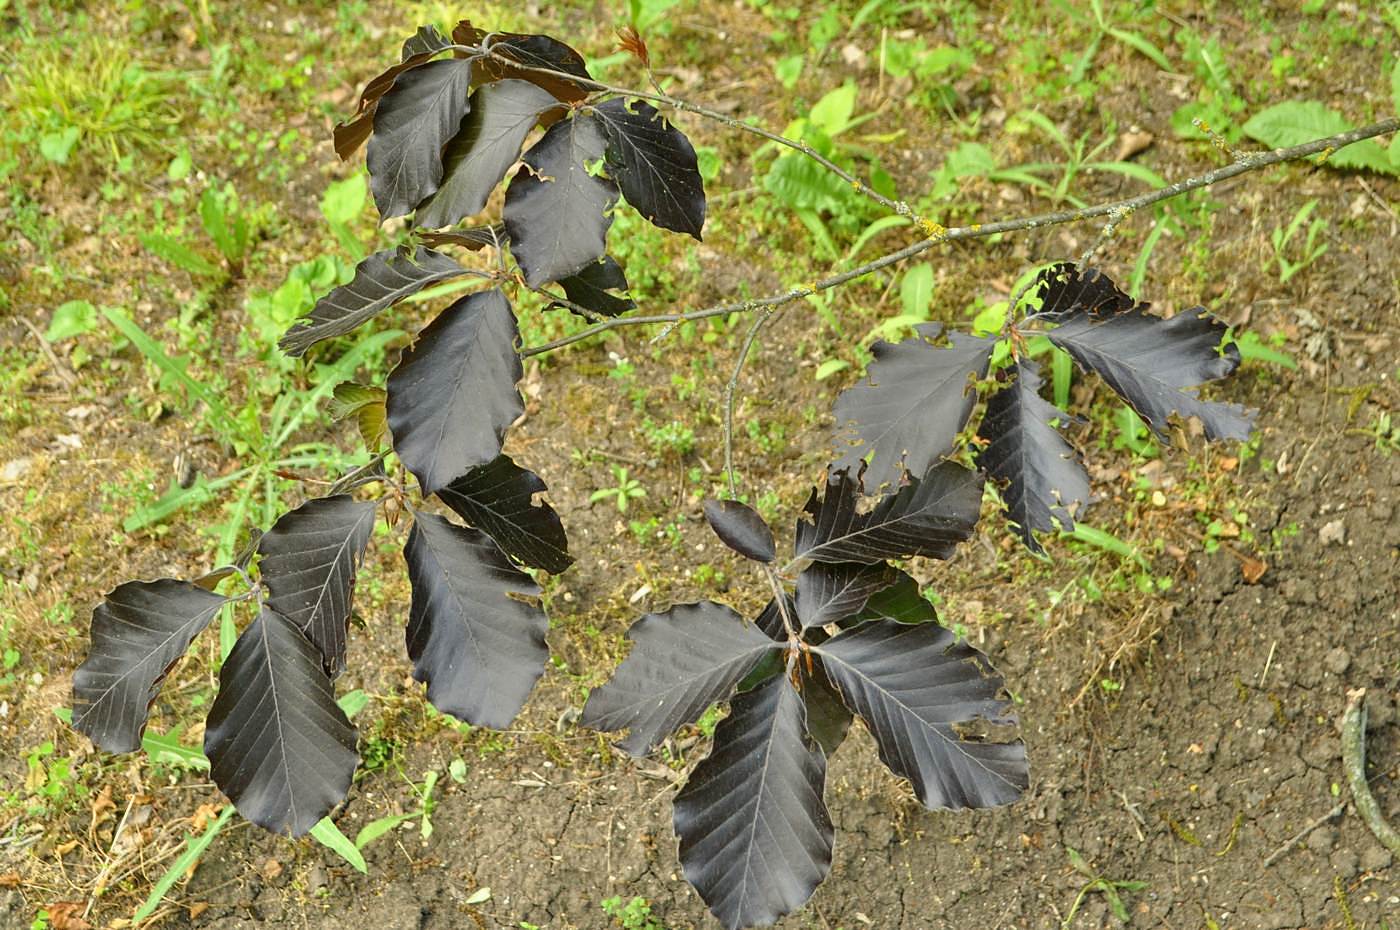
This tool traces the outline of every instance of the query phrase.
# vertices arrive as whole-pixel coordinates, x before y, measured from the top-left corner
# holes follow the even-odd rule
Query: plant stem
[[[1331,153],[1352,143],[1400,130],[1400,119],[1394,118],[1296,146],[1261,153],[1168,186],[1132,197],[1072,210],[1039,214],[1022,218],[951,228],[935,227],[928,237],[844,272],[767,297],[722,304],[694,311],[616,318],[589,327],[573,335],[521,350],[522,358],[545,353],[618,327],[664,323],[671,324],[776,307],[847,283],[878,270],[895,265],[946,242],[983,238],[1003,233],[1038,229],[1133,211],[1264,168],[1321,153]]]
[[[756,318],[748,331],[739,351],[733,372],[726,386],[725,395],[725,407],[723,425],[724,455],[724,468],[727,478],[730,497],[737,499],[738,495],[733,460],[733,424],[734,402],[739,378],[747,358],[759,332],[772,316],[773,310],[768,310]]]
[[[862,195],[899,215],[909,217],[917,226],[924,227],[927,223],[916,214],[907,202],[885,197],[802,141],[792,139],[709,108],[659,92],[640,91],[612,85],[553,69],[523,64],[486,46],[456,45],[442,49],[483,55],[508,65],[517,70],[562,79],[581,87],[600,92],[636,98],[664,104],[674,109],[698,115],[721,123],[734,130],[750,133],[803,154],[840,178]]]

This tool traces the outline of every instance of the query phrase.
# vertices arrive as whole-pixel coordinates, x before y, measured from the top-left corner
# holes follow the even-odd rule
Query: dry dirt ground
[[[1298,372],[1251,365],[1214,395],[1261,408],[1257,450],[1206,449],[1195,439],[1150,462],[1110,448],[1092,424],[1076,435],[1093,465],[1100,526],[1143,546],[1158,538],[1151,575],[1174,582],[1162,596],[1142,596],[1112,557],[1055,542],[1050,569],[1009,548],[994,519],[949,563],[914,567],[947,596],[944,611],[993,657],[1017,701],[1032,765],[1032,788],[1020,803],[993,812],[929,813],[880,764],[868,736],[858,732],[833,759],[826,793],[838,833],[834,866],[808,906],[779,925],[797,929],[1115,927],[1108,897],[1070,864],[1071,848],[1104,880],[1142,884],[1119,892],[1134,928],[1400,928],[1400,867],[1349,809],[1325,818],[1345,795],[1337,726],[1349,688],[1369,688],[1368,772],[1383,812],[1400,823],[1400,455],[1386,454],[1366,428],[1400,404],[1400,246],[1397,180],[1294,166],[1212,192],[1221,205],[1204,240],[1165,237],[1154,254],[1148,292],[1169,308],[1205,299],[1228,320],[1287,337]],[[619,926],[599,904],[612,895],[646,897],[658,923],[673,929],[717,926],[679,873],[669,802],[707,743],[692,730],[678,739],[674,764],[631,761],[573,722],[586,694],[620,658],[621,633],[642,612],[707,595],[750,609],[759,598],[743,568],[709,542],[689,469],[713,474],[720,457],[716,405],[736,347],[732,331],[711,344],[654,351],[639,332],[575,351],[529,375],[540,389],[508,450],[545,475],[579,563],[548,587],[553,663],[512,731],[460,731],[428,712],[401,653],[406,589],[387,544],[368,567],[386,579],[359,602],[364,621],[342,687],[366,689],[372,702],[357,723],[382,764],[358,782],[337,818],[346,833],[383,814],[416,809],[410,784],[431,769],[441,774],[427,840],[417,818],[366,849],[366,877],[318,845],[269,837],[241,824],[226,831],[162,912],[164,927],[431,930],[462,927],[600,930]],[[160,537],[122,538],[123,480],[164,463],[185,444],[178,417],[136,417],[118,394],[155,391],[138,365],[64,378],[18,318],[44,323],[52,304],[25,301],[26,283],[14,263],[1,265],[21,299],[0,315],[0,340],[28,352],[22,425],[0,439],[0,466],[25,460],[0,486],[0,562],[8,620],[29,632],[19,675],[0,692],[0,784],[10,795],[0,845],[0,927],[30,928],[38,908],[86,899],[101,878],[113,888],[87,916],[94,926],[120,926],[168,864],[181,834],[223,800],[208,781],[98,754],[55,719],[85,649],[85,616],[104,591],[129,578],[193,573],[207,567],[207,539],[180,522]],[[831,344],[811,334],[821,323],[806,307],[791,307],[767,333],[746,371],[739,417],[785,424],[769,455],[742,437],[738,456],[750,485],[776,493],[787,526],[820,471],[836,384],[811,379]],[[938,256],[942,318],[957,321],[973,296],[1000,296],[1027,262],[1078,253],[1096,231],[1075,227]],[[1169,178],[1199,172],[1213,153],[1173,141],[1167,120],[1179,100],[1131,89],[1152,84],[1151,68],[1115,49],[1127,78],[1096,104],[1158,136],[1146,157]],[[712,205],[732,225],[697,252],[695,307],[725,297],[745,278],[760,294],[783,284],[735,218],[748,193]],[[1285,286],[1266,268],[1269,232],[1311,198],[1328,221],[1328,254]],[[643,545],[612,508],[587,502],[617,462],[628,463],[650,491],[634,513],[680,519],[679,546]],[[83,773],[85,800],[37,818],[22,813],[35,787],[27,755],[48,740]],[[772,82],[729,63],[689,79],[688,96],[734,102],[761,97]],[[635,386],[659,386],[640,406],[659,422],[692,421],[698,446],[684,457],[657,453],[638,432]],[[210,674],[191,661],[161,697],[160,722],[199,723],[184,702],[209,690]],[[1377,79],[1379,50],[1305,89],[1308,96],[1336,102]],[[888,153],[901,188],[918,189],[941,149],[935,141]],[[809,100],[851,76],[872,101],[890,92],[852,61],[836,61],[806,88]],[[741,8],[687,14],[677,28],[703,36],[756,15]],[[135,808],[146,849],[114,861],[113,821]],[[1250,542],[1231,529],[1213,553],[1203,547],[1206,518],[1247,510]],[[331,152],[321,143],[286,196],[317,197]],[[712,356],[698,401],[671,389],[695,353]],[[1108,271],[1127,276],[1147,223],[1102,256]],[[51,181],[40,196],[68,224],[81,196]],[[1016,190],[984,185],[998,211],[1032,208]],[[723,174],[720,191],[745,191],[754,183],[741,162]],[[123,267],[98,258],[90,273],[120,290]],[[1086,179],[1086,199],[1115,194],[1120,180]],[[717,128],[694,124],[698,140],[731,152]],[[66,635],[50,618],[66,604],[80,635]],[[613,377],[613,353],[635,364],[630,382]],[[765,122],[779,128],[793,111],[768,103]],[[145,310],[148,322],[179,312],[158,299]],[[1101,598],[1077,596],[1082,578],[1102,586]],[[414,24],[393,19],[383,47]],[[220,317],[235,329],[240,308],[231,299]],[[696,575],[702,561],[724,573],[719,582]],[[461,782],[446,774],[453,759],[465,764]],[[1080,387],[1081,406],[1104,393]],[[897,107],[875,126],[898,124]]]

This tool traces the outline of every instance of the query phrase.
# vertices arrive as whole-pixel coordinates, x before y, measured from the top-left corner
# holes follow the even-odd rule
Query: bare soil
[[[1034,779],[1024,801],[996,812],[928,813],[879,762],[868,735],[857,732],[833,759],[826,796],[838,831],[834,866],[808,907],[779,924],[791,928],[1057,928],[1116,927],[1107,897],[1070,865],[1071,848],[1103,879],[1145,883],[1120,893],[1135,928],[1400,928],[1400,868],[1350,810],[1325,817],[1346,795],[1336,726],[1350,688],[1369,689],[1368,769],[1383,812],[1400,823],[1400,456],[1383,454],[1362,427],[1400,403],[1396,381],[1400,326],[1396,181],[1299,167],[1223,189],[1204,260],[1208,281],[1172,273],[1190,263],[1191,242],[1162,239],[1148,286],[1168,309],[1209,298],[1226,318],[1267,333],[1283,330],[1303,364],[1296,374],[1251,366],[1215,394],[1262,408],[1256,456],[1182,442],[1161,465],[1107,450],[1088,426],[1100,524],[1140,543],[1164,539],[1152,570],[1176,582],[1162,597],[1115,590],[1038,618],[1027,608],[1076,577],[1112,574],[1103,559],[1056,544],[1050,571],[1007,547],[995,519],[950,564],[915,566],[949,595],[946,609],[995,660],[1018,703]],[[337,819],[347,834],[382,814],[415,809],[409,781],[464,758],[465,782],[442,776],[427,840],[417,819],[367,848],[368,877],[308,840],[294,844],[241,825],[226,831],[164,913],[164,927],[425,930],[465,927],[599,930],[618,926],[599,906],[604,897],[642,895],[671,930],[716,925],[679,873],[669,803],[707,742],[689,730],[672,746],[678,764],[630,760],[573,723],[587,693],[621,657],[620,635],[641,612],[708,595],[749,610],[761,599],[742,568],[709,540],[686,470],[719,467],[718,401],[736,340],[652,352],[642,333],[573,352],[529,373],[530,416],[507,448],[548,479],[579,564],[547,587],[552,664],[513,730],[459,732],[428,713],[401,653],[406,590],[390,544],[370,560],[383,586],[360,594],[366,629],[353,641],[345,687],[370,691],[361,737],[391,746],[388,765],[360,779]],[[157,777],[135,760],[103,760],[54,720],[85,649],[85,611],[120,580],[202,571],[205,541],[186,527],[157,538],[122,539],[123,494],[115,476],[162,471],[187,441],[177,416],[133,417],[116,392],[150,392],[137,367],[68,384],[37,350],[23,387],[28,422],[0,443],[0,465],[27,460],[15,481],[0,482],[0,572],[25,595],[4,605],[30,634],[37,678],[19,678],[0,707],[0,786],[20,792],[29,774],[24,755],[47,739],[91,766],[92,795],[109,797],[38,825],[16,818],[0,843],[0,927],[29,927],[37,907],[86,898],[109,861],[114,817],[144,808],[149,858],[135,857],[88,919],[117,928],[159,875],[199,807],[222,799],[197,776]],[[778,493],[786,526],[821,468],[835,384],[811,380],[822,350],[811,313],[793,306],[772,326],[745,374],[740,418],[784,423],[786,444],[767,456],[742,438],[738,457],[750,486]],[[1076,254],[1095,234],[1091,229],[1050,230],[970,254],[968,276],[945,260],[949,319],[976,292],[996,296],[1027,259]],[[1264,266],[1269,231],[1311,197],[1331,219],[1328,255],[1286,287]],[[762,293],[780,282],[740,229],[703,246],[695,306],[729,295],[742,279]],[[614,509],[587,501],[619,461],[643,476],[649,496],[636,515],[686,515],[680,546],[641,546]],[[1169,140],[1170,95],[1134,92],[1102,105],[1158,133],[1152,167],[1175,178],[1200,170],[1204,151]],[[682,458],[658,453],[635,430],[641,415],[613,378],[611,353],[631,359],[647,415],[694,425],[698,449]],[[1198,508],[1246,508],[1257,541],[1203,552]],[[161,697],[162,725],[187,714],[181,701],[211,684],[188,669]],[[684,399],[668,386],[702,352],[714,357],[704,396]],[[919,148],[891,153],[890,170],[911,190],[935,163]],[[720,65],[689,92],[748,99]],[[1127,245],[1105,251],[1104,266],[1126,275],[1145,224]],[[0,318],[0,339],[37,346],[17,320]],[[1310,96],[1340,100],[1353,77],[1342,72]],[[71,635],[48,618],[65,602],[77,610]],[[719,586],[696,579],[701,561],[725,572]],[[1112,194],[1118,181],[1087,180],[1086,197]],[[1138,500],[1141,489],[1160,490],[1168,503],[1154,508]],[[768,103],[765,123],[780,128],[788,111]],[[1267,565],[1255,584],[1241,570],[1250,558]],[[730,169],[725,187],[750,185],[742,169]],[[835,86],[845,73],[833,68],[815,88]],[[237,326],[237,302],[229,299],[224,328]],[[150,306],[149,320],[173,315],[174,307]],[[52,308],[20,306],[37,323]],[[73,204],[51,187],[57,214]],[[735,35],[753,25],[737,7]],[[119,282],[117,266],[91,272]],[[700,140],[729,146],[705,127]]]

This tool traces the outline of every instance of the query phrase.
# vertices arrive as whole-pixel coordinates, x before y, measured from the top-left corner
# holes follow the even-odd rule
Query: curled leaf
[[[772,531],[758,513],[740,501],[707,499],[703,505],[706,518],[711,527],[722,542],[731,549],[747,558],[768,564],[776,558],[776,550]]]

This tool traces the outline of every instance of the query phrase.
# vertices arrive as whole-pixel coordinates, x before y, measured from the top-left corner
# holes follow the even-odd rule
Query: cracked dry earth
[[[1087,879],[1070,867],[1066,847],[1077,849],[1097,875],[1147,885],[1121,894],[1135,928],[1380,928],[1400,926],[1400,868],[1351,811],[1321,823],[1267,868],[1263,862],[1345,796],[1337,727],[1348,687],[1370,688],[1368,770],[1383,811],[1400,820],[1400,731],[1394,698],[1400,681],[1399,458],[1377,456],[1366,439],[1342,434],[1343,396],[1285,416],[1265,413],[1263,452],[1288,463],[1263,494],[1275,510],[1251,513],[1257,528],[1298,524],[1259,584],[1245,584],[1237,560],[1225,551],[1195,557],[1173,595],[1147,607],[1160,612],[1159,639],[1112,705],[1063,710],[1082,678],[1075,636],[1044,637],[1029,624],[996,634],[985,643],[1018,696],[1033,767],[1033,787],[1023,802],[1001,810],[954,814],[925,812],[879,762],[865,733],[848,740],[832,761],[827,797],[838,832],[834,866],[808,907],[779,924],[786,928],[1049,928],[1062,926]],[[669,819],[674,773],[648,761],[570,772],[526,744],[474,765],[469,783],[443,798],[426,844],[415,833],[371,847],[371,876],[361,878],[314,851],[272,879],[255,866],[283,847],[248,830],[199,871],[185,896],[212,904],[192,925],[223,930],[256,924],[396,930],[613,927],[598,903],[605,897],[643,895],[667,928],[716,926],[679,873]],[[1077,928],[1118,926],[1102,893],[1085,893],[1071,924]],[[535,698],[551,707],[570,703],[563,692]]]

